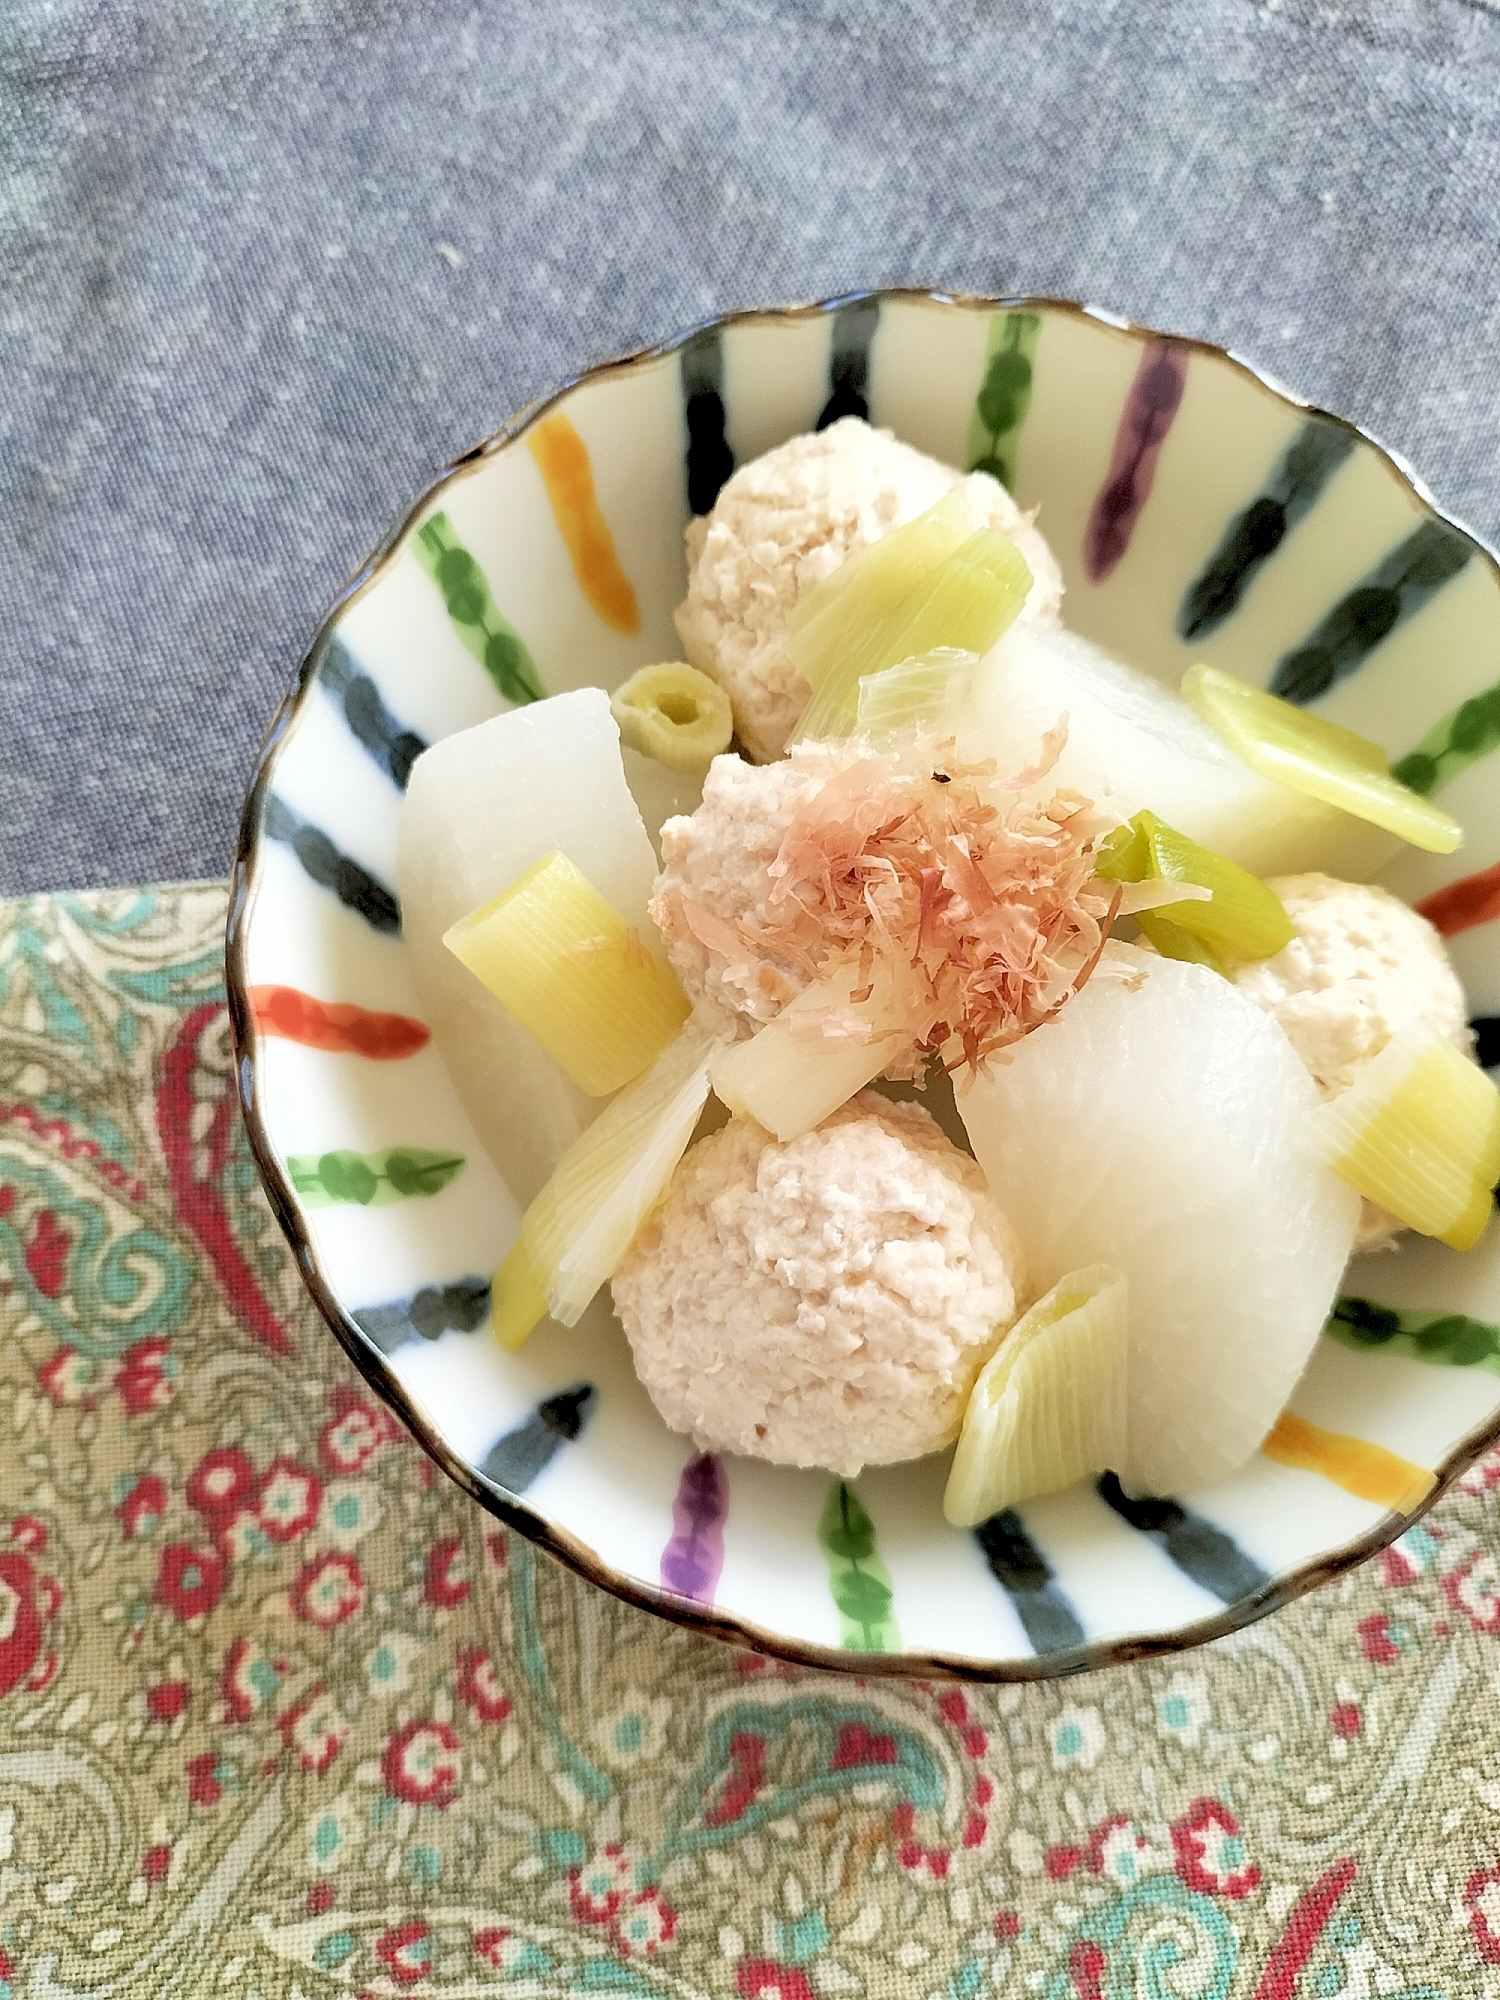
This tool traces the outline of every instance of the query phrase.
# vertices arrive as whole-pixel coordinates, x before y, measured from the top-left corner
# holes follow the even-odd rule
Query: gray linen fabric
[[[1500,530],[1500,12],[1493,0],[730,0],[259,0],[0,0],[0,891],[223,872],[256,743],[337,586],[442,465],[564,375],[719,310],[893,282],[1082,295],[1148,322],[1225,341],[1400,448],[1481,534]]]

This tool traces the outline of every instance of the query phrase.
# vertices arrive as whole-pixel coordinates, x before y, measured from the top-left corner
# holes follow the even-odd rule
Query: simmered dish
[[[1352,1256],[1416,1229],[1462,1251],[1486,1228],[1500,1165],[1500,1095],[1472,1059],[1463,992],[1433,927],[1372,878],[1404,843],[1449,853],[1462,829],[1393,778],[1377,746],[1205,666],[1172,691],[1064,627],[1060,573],[1037,525],[988,474],[962,474],[851,418],[743,466],[687,534],[687,595],[676,617],[686,660],[646,666],[611,696],[590,687],[517,709],[436,745],[417,761],[403,811],[398,868],[408,947],[444,1059],[525,1216],[492,1287],[494,1332],[508,1347],[577,1321],[607,1287],[655,1408],[700,1447],[843,1474],[955,1448],[944,1510],[957,1525],[1108,1470],[1130,1491],[1168,1493],[1228,1476],[1253,1453],[1288,1401]],[[662,825],[657,855],[630,791],[621,745],[702,781],[700,803]]]

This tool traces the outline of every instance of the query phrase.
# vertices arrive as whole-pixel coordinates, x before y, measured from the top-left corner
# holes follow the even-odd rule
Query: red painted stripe
[[[1357,1861],[1347,1857],[1334,1864],[1298,1902],[1281,1937],[1268,1959],[1253,2000],[1293,2000],[1298,1979],[1336,1905],[1357,1874]]]
[[[431,1033],[424,1023],[401,1014],[372,1011],[351,1003],[326,1002],[286,985],[261,985],[248,989],[253,1017],[261,1031],[325,1051],[353,1053],[372,1060],[394,1060],[411,1056],[427,1045]]]
[[[1416,909],[1445,937],[1500,919],[1500,863],[1491,868],[1453,882],[1417,904]]]
[[[1159,453],[1180,405],[1188,368],[1188,350],[1166,342],[1153,342],[1146,345],[1120,417],[1108,473],[1094,501],[1084,536],[1083,554],[1085,570],[1092,583],[1104,582],[1126,553],[1136,524],[1151,492]]]

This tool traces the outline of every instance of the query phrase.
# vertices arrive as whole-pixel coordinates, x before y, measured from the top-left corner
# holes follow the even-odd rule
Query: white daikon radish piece
[[[704,773],[672,769],[637,750],[624,745],[622,754],[626,780],[653,844],[658,846],[662,822],[673,817],[690,815],[702,802]]]
[[[397,881],[405,942],[428,1025],[474,1128],[518,1203],[527,1206],[600,1107],[569,1081],[551,1055],[441,943],[444,933],[554,850],[565,854],[628,925],[652,936],[646,907],[658,863],[624,775],[618,731],[604,690],[588,687],[517,708],[435,743],[413,766],[398,830]]]
[[[968,710],[957,735],[965,755],[994,757],[1001,775],[1028,770],[1045,733],[1067,714],[1068,739],[1057,762],[1037,787],[1039,795],[1070,787],[1126,820],[1144,807],[1187,836],[1260,876],[1318,870],[1350,880],[1367,880],[1399,849],[1399,840],[1368,823],[1253,772],[1179,694],[1072,632],[1021,622],[1012,627],[975,670]]]
[[[1166,1495],[1225,1477],[1249,1458],[1285,1405],[1326,1319],[1354,1241],[1359,1198],[1306,1150],[1305,1132],[1318,1104],[1317,1090],[1280,1027],[1220,976],[1200,966],[1139,954],[1143,983],[1095,982],[956,1095],[976,1156],[1023,1246],[1035,1284],[1046,1287],[1087,1264],[1111,1263],[1127,1278],[1129,1305],[1127,1464],[1116,1468],[1128,1489]]]

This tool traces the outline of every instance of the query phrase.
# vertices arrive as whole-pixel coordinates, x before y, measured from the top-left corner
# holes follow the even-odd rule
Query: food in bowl
[[[798,603],[856,553],[919,517],[943,497],[962,487],[974,521],[1006,533],[1024,556],[1032,578],[1023,615],[1055,624],[1063,592],[1060,570],[1040,533],[999,482],[987,473],[963,474],[854,417],[846,417],[819,432],[795,436],[736,471],[723,487],[711,512],[692,521],[685,534],[689,588],[675,619],[688,661],[707,673],[729,693],[740,743],[758,764],[782,756],[812,693],[785,645]]]
[[[1375,746],[1204,668],[1173,694],[1058,624],[1058,573],[1039,531],[987,474],[961,475],[849,419],[744,466],[689,534],[689,593],[678,623],[690,659],[618,691],[557,695],[445,740],[417,761],[403,812],[397,873],[414,967],[444,1059],[526,1217],[492,1289],[495,1333],[514,1347],[550,1316],[570,1325],[610,1283],[640,1378],[665,1420],[700,1446],[843,1473],[958,1446],[945,1510],[964,1524],[1095,1471],[1156,1493],[1227,1476],[1256,1449],[1296,1384],[1354,1248],[1412,1226],[1462,1249],[1483,1230],[1500,1161],[1500,1096],[1469,1056],[1459,983],[1434,932],[1404,905],[1364,884],[1402,840],[1451,852],[1461,829],[1393,779]],[[701,804],[662,827],[660,869],[619,761],[620,713],[633,745],[705,770]],[[724,717],[703,676],[726,696],[741,750],[712,757]]]

